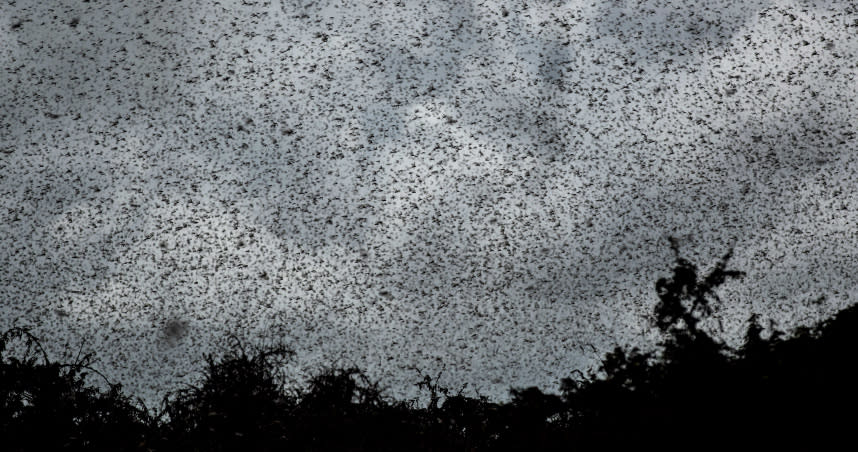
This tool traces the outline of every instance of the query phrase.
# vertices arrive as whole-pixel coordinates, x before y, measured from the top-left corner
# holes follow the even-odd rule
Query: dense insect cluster
[[[295,367],[307,372],[321,362],[349,359],[408,394],[411,365],[434,373],[446,362],[450,377],[503,400],[507,384],[551,386],[569,368],[597,367],[599,357],[619,343],[653,348],[662,337],[645,319],[660,299],[638,280],[664,270],[666,236],[677,236],[689,255],[711,263],[727,245],[736,246],[735,262],[756,279],[754,287],[732,280],[723,287],[736,302],[719,307],[715,320],[736,344],[751,312],[765,313],[784,327],[809,323],[854,302],[855,173],[857,11],[851,1],[810,2],[794,0],[481,1],[225,0],[70,2],[15,0],[0,3],[0,327],[31,326],[42,335],[98,348],[107,372],[140,391],[157,394],[164,382],[184,378],[228,332],[253,340],[284,338],[297,352]]]

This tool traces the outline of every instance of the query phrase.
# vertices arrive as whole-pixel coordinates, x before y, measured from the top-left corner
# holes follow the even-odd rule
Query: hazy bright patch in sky
[[[787,327],[803,324],[855,302],[858,200],[855,196],[858,14],[852,2],[770,1],[507,2],[497,1],[304,1],[62,2],[18,0],[0,5],[0,328],[29,324],[44,338],[95,348],[105,373],[135,392],[159,393],[166,381],[200,368],[202,354],[229,332],[244,338],[282,338],[297,350],[296,372],[331,364],[362,366],[400,393],[419,379],[411,366],[435,373],[445,365],[448,382],[469,382],[486,395],[501,397],[509,386],[537,385],[550,390],[575,368],[586,368],[617,343],[653,346],[659,339],[646,319],[656,301],[652,284],[672,267],[667,235],[678,236],[685,255],[706,266],[735,245],[734,267],[748,272],[747,279],[725,286],[720,316],[726,338],[740,338],[749,312],[760,312]]]

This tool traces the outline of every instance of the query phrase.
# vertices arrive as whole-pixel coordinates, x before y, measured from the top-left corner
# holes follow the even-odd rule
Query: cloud
[[[2,109],[0,293],[6,301],[3,322],[29,322],[56,336],[98,338],[98,347],[123,351],[104,359],[125,378],[155,362],[171,362],[181,374],[224,334],[239,331],[253,338],[269,331],[294,343],[304,368],[332,358],[363,360],[404,390],[413,375],[411,365],[433,372],[446,363],[452,379],[475,383],[485,371],[492,377],[486,392],[501,396],[509,384],[552,386],[565,372],[592,364],[614,343],[654,344],[657,340],[646,320],[655,300],[651,284],[671,267],[667,235],[681,237],[683,251],[705,266],[736,245],[735,266],[750,273],[746,281],[724,288],[733,295],[722,317],[734,333],[749,311],[763,309],[785,325],[853,301],[851,232],[855,208],[846,195],[854,181],[852,79],[856,45],[850,29],[854,14],[835,4],[813,8],[794,3],[720,4],[706,8],[692,2],[639,2],[634,8],[615,4],[487,2],[400,2],[380,6],[346,2],[222,3],[217,7],[183,2],[169,7],[144,3],[53,11],[48,4],[19,1],[6,17],[22,18],[21,26],[4,28],[5,78]],[[171,322],[187,322],[187,334],[171,342],[162,340]],[[156,386],[166,377],[156,368],[137,384]],[[833,294],[821,309],[810,294],[826,291]],[[764,302],[770,292],[783,300]]]

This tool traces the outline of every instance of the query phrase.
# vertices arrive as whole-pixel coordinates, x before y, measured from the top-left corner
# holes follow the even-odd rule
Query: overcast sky
[[[652,347],[659,339],[648,319],[655,303],[654,282],[672,269],[667,236],[679,237],[683,255],[706,267],[735,245],[733,266],[749,276],[724,287],[719,312],[724,338],[735,343],[752,311],[786,328],[806,324],[855,302],[858,258],[856,176],[858,12],[850,1],[426,1],[107,1],[73,2],[17,0],[0,4],[0,327],[30,326],[47,341],[96,350],[105,373],[139,394],[159,394],[201,366],[202,354],[230,333],[249,340],[281,338],[296,350],[295,376],[327,364],[361,366],[400,395],[424,372],[445,371],[447,383],[470,383],[483,394],[500,398],[509,386],[538,385],[551,390],[575,368],[587,369],[616,344]]]

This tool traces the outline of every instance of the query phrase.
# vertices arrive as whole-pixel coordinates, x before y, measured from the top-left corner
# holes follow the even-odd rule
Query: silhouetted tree
[[[72,449],[79,450],[144,450],[151,433],[152,419],[141,401],[134,402],[122,393],[120,384],[112,384],[91,366],[93,359],[91,354],[79,355],[72,364],[62,364],[51,361],[39,341],[26,328],[13,328],[0,335],[0,448],[11,451]],[[87,384],[90,373],[102,378],[107,386],[106,391]],[[21,354],[15,357],[10,349],[18,348]]]
[[[656,325],[664,332],[675,336],[680,335],[689,335],[695,337],[701,335],[697,325],[701,319],[713,313],[713,300],[720,304],[720,299],[714,290],[729,278],[743,277],[746,273],[739,271],[726,269],[727,264],[733,253],[731,248],[716,264],[715,268],[707,275],[699,280],[697,267],[687,260],[681,257],[679,252],[678,243],[674,238],[670,238],[671,248],[674,252],[676,263],[672,278],[660,278],[656,283],[656,291],[660,300],[654,310]]]
[[[211,355],[206,356],[206,367],[203,383],[181,390],[165,398],[162,416],[167,419],[163,429],[161,447],[176,450],[199,450],[214,451],[247,448],[254,450],[272,450],[288,440],[282,415],[295,408],[297,402],[285,394],[277,373],[284,360],[292,356],[293,352],[282,345],[259,350],[252,354],[247,353],[236,340],[232,350],[218,360]]]

